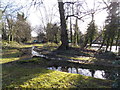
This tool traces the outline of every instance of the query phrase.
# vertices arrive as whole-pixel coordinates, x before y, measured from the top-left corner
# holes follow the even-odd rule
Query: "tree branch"
[[[83,22],[85,21],[81,19],[83,18],[81,17],[79,17],[75,15],[67,15],[66,19],[67,21],[68,17],[76,17],[78,19],[82,20]]]

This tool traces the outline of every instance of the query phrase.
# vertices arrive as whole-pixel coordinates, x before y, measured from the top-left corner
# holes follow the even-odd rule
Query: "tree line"
[[[109,46],[110,46],[110,52],[113,44],[114,45],[115,43],[116,47],[119,45],[120,35],[120,14],[119,16],[120,10],[119,12],[120,7],[120,3],[118,2],[111,2],[109,6],[107,6],[108,12],[108,16],[105,22],[105,26],[103,30],[102,35],[101,35],[103,39],[102,40],[101,46],[100,49],[104,46],[102,45],[106,45],[106,47],[105,51],[107,51]],[[65,3],[75,4],[71,2],[67,2],[63,3],[63,1],[60,1],[59,3],[59,0],[58,1],[59,13],[60,13],[61,29],[61,39],[62,43],[60,47],[60,48],[65,49],[67,49],[69,47],[68,42],[68,36],[66,32],[67,32],[66,22],[64,14],[64,8],[63,8]],[[98,38],[96,37],[97,33],[97,27],[95,25],[94,18],[94,14],[95,12],[94,9],[92,13],[91,11],[92,17],[92,19],[88,27],[86,34],[84,36],[83,48],[86,47],[86,46],[88,43],[90,47],[91,46],[95,38]],[[67,16],[69,17],[73,16],[76,17],[75,34],[74,32],[75,37],[77,37],[79,36],[80,38],[80,35],[77,36],[76,32],[77,34],[78,32],[78,26],[77,22],[78,16],[77,17],[78,13],[75,15],[74,13],[70,15]],[[74,41],[75,42],[79,41],[78,38],[75,38]],[[72,40],[72,33],[71,35],[71,42]],[[71,27],[70,28],[71,30]]]
[[[106,6],[106,7],[94,9],[94,8],[89,11],[83,12],[81,11],[82,3],[84,2],[77,2],[79,1],[73,2],[63,2],[63,0],[58,1],[58,6],[60,17],[60,23],[56,23],[48,22],[46,26],[42,26],[38,27],[37,34],[38,32],[38,39],[47,41],[52,42],[59,43],[61,42],[59,49],[65,49],[63,50],[69,49],[70,45],[73,46],[79,46],[82,48],[86,48],[92,46],[92,44],[99,40],[100,38],[100,43],[101,45],[99,49],[101,49],[104,45],[106,46],[105,51],[107,51],[109,46],[111,51],[113,45],[116,45],[116,50],[118,45],[119,47],[120,37],[120,17],[119,13],[120,13],[119,9],[120,3],[118,2],[113,2],[107,3],[103,0],[103,1]],[[27,19],[24,14],[25,13],[17,13],[16,19],[11,16],[13,15],[4,16],[4,19],[2,23],[2,39],[10,41],[24,42],[22,43],[29,41],[31,38],[31,33],[32,29],[30,25],[27,21]],[[94,15],[98,12],[105,9],[106,9],[108,13],[108,15],[106,19],[105,24],[101,32],[98,32],[98,27],[95,22]],[[81,26],[78,23],[79,20],[84,21],[83,18],[88,15],[91,16],[91,20],[89,23],[85,34],[82,34],[79,27]],[[74,24],[72,18],[74,18],[75,19]],[[33,0],[34,4],[36,2],[38,2]]]
[[[16,41],[20,43],[23,43],[30,40],[31,38],[31,28],[30,24],[26,21],[26,19],[23,12],[22,14],[18,13],[17,13],[17,18],[16,19],[11,16],[7,16],[5,17],[3,22],[2,23],[2,39],[4,40],[8,40],[9,42],[12,41]]]

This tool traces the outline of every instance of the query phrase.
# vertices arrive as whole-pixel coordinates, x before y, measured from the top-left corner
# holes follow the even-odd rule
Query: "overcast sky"
[[[31,25],[33,27],[40,25],[44,26],[45,25],[49,22],[56,23],[58,23],[60,21],[59,18],[59,13],[57,0],[43,0],[43,4],[39,5],[36,9],[33,5],[33,7],[31,7],[31,9],[26,8],[21,10],[22,13],[23,11],[26,15],[27,17],[28,15],[28,20],[27,18],[28,21]],[[97,13],[95,13],[94,19],[97,26],[99,27],[103,26],[105,20],[107,15],[107,13],[104,9],[104,11]],[[98,2],[102,2],[102,4],[97,3],[96,5],[95,3],[95,8],[99,6],[99,8],[105,7],[105,4],[103,4],[102,0],[86,0],[86,2],[88,6],[87,8],[86,4],[82,5],[85,7],[85,10],[89,10],[88,11],[94,8],[93,5],[94,7],[94,1],[96,2],[100,1]],[[83,23],[80,19],[79,22],[78,22],[79,24],[78,25],[80,29],[81,32],[84,33],[85,33],[87,27],[91,20],[91,16],[90,15],[84,18],[84,22]],[[29,3],[33,0],[2,0],[2,3],[3,1],[6,5],[6,3],[10,3],[15,2],[16,5],[19,6],[25,5],[27,4],[31,4]],[[75,0],[65,0],[68,1],[77,1]],[[35,36],[35,33],[31,34],[34,36]],[[39,1],[41,0],[37,0],[35,1]],[[82,1],[84,0],[80,0],[78,1]],[[104,0],[106,1],[108,0]],[[86,18],[88,19],[85,19]]]

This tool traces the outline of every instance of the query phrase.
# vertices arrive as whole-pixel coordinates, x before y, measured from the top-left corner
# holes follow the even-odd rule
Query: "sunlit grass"
[[[105,80],[96,79],[94,78],[81,75],[77,74],[73,74],[64,72],[49,70],[43,68],[31,66],[30,67],[28,66],[29,67],[22,65],[24,66],[15,65],[17,66],[10,66],[9,68],[5,67],[3,69],[3,88],[7,87],[8,88],[12,88],[10,87],[15,88],[78,88],[76,87],[83,88],[94,88],[98,87],[96,88],[103,87],[110,87],[109,84],[109,81]],[[106,85],[107,83],[108,85]]]
[[[3,48],[2,52],[4,56],[5,55],[17,53],[20,52],[16,49],[10,49],[4,50]]]
[[[10,62],[15,61],[20,59],[19,55],[20,56],[22,52],[21,52],[17,49],[3,49],[2,52],[2,58],[0,60],[0,64],[5,63],[6,63]],[[20,43],[18,48],[28,48],[34,46],[38,46],[36,47],[41,48],[53,46],[58,46],[56,44],[52,43],[46,43],[42,44],[43,43],[39,44],[29,44],[31,45],[25,44],[21,44],[20,46]],[[11,42],[9,43],[5,41],[2,42],[5,44],[3,44],[6,48],[6,46],[10,46],[10,48],[12,44],[13,46],[11,47],[17,47],[14,45],[18,45],[19,44],[15,42]],[[50,48],[49,47],[49,49],[50,49]]]
[[[49,43],[45,43],[35,44],[25,45],[21,45],[21,48],[31,48],[29,47],[37,46],[37,48],[41,48],[50,50],[51,51],[57,49],[54,47],[58,47],[58,45],[57,44],[48,42]]]
[[[45,45],[43,44],[32,44],[28,45],[21,45],[21,48],[25,48],[34,46],[43,47]]]
[[[66,58],[71,59],[80,60],[84,60],[91,61],[95,59],[96,58],[90,57],[73,57],[61,55],[57,55],[57,56]]]
[[[20,50],[14,49],[7,49],[3,50],[3,57],[4,58],[0,59],[0,64],[3,64],[2,70],[2,77],[3,83],[2,81],[3,88],[37,88],[35,89],[42,88],[89,88],[110,87],[110,81],[98,79],[77,74],[73,74],[64,72],[49,70],[41,67],[43,65],[47,65],[47,61],[40,59],[35,58],[27,60],[21,60],[15,63],[16,64],[8,65],[4,65],[4,63],[15,61],[20,59],[22,58],[18,56],[22,53],[18,51]],[[25,48],[34,46],[38,46],[40,48],[46,48],[49,50],[53,50],[55,46],[56,47],[59,45],[52,43],[47,43],[45,44],[41,44],[23,45],[19,45],[21,46],[17,48]],[[63,56],[63,57],[72,58],[70,59],[87,60],[91,58],[87,57],[73,57]],[[62,57],[62,55],[60,56]],[[37,63],[41,63],[39,64]]]
[[[19,58],[3,58],[1,59],[0,60],[0,64],[6,63],[14,61],[19,60]]]
[[[10,42],[3,40],[2,43],[2,47],[14,47],[18,48],[21,47],[21,44],[18,43],[14,41],[10,41]]]
[[[81,60],[85,60],[90,61],[94,60],[96,58],[90,57],[71,57],[71,59]]]
[[[60,44],[58,44],[49,42],[44,44],[43,48],[48,50],[51,51],[56,50]]]
[[[16,49],[8,49],[4,50],[3,48],[2,57],[0,60],[0,64],[6,63],[18,60],[20,59],[19,55],[22,53],[20,52]]]
[[[41,43],[42,44],[36,44],[38,43],[34,44],[20,44],[14,41],[10,41],[10,42],[3,40],[2,42],[2,46],[5,47],[11,47],[22,48],[26,48],[30,47],[35,46],[41,47],[45,45]]]

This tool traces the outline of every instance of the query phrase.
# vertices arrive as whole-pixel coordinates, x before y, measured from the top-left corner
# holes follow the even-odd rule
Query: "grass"
[[[19,60],[19,58],[7,58],[3,59],[0,59],[0,65],[2,63],[6,63],[14,61]]]
[[[37,46],[42,48],[44,45],[45,44],[31,44],[29,45],[21,45],[21,48],[26,48],[34,46]]]
[[[56,50],[58,48],[59,44],[52,43],[48,42],[49,43],[44,44],[42,48],[46,49],[50,51]],[[39,48],[41,48],[40,46]]]
[[[2,49],[2,58],[0,58],[0,64],[5,63],[11,62],[14,61],[21,59],[21,57],[18,57],[22,54],[17,48],[29,48],[33,46],[36,46],[40,48],[46,48],[50,50],[51,51],[55,49],[54,46],[58,46],[57,45],[53,43],[39,44],[32,44],[26,45],[28,44],[23,45],[25,44],[20,44],[16,42],[12,42],[8,43],[7,41],[3,41],[2,40],[4,49]],[[5,48],[7,47],[12,47],[10,48]],[[12,49],[12,48],[16,48],[16,49]]]
[[[105,87],[103,88],[108,88],[110,87],[109,82],[110,81],[97,79],[90,77],[84,76],[77,74],[73,74],[57,71],[49,70],[42,68],[41,68],[37,66],[27,65],[28,66],[24,65],[11,65],[13,66],[5,67],[4,65],[3,70],[3,88],[34,88],[78,88],[76,87],[83,88],[101,88]]]
[[[22,54],[16,49],[12,49],[6,48],[8,49],[3,49],[3,57],[4,58],[0,59],[0,63],[2,64],[2,84],[3,88],[38,88],[109,88],[111,87],[110,82],[112,81],[98,79],[81,75],[77,74],[73,74],[64,72],[49,70],[42,67],[45,65],[47,65],[47,61],[46,61],[43,59],[31,58],[33,59],[24,60],[24,58],[20,59],[22,58],[18,55]],[[41,47],[39,48],[44,47],[48,48],[49,47],[54,48],[52,47],[57,46],[54,44],[52,45],[48,43],[49,44],[42,44],[24,45],[19,45],[23,48],[29,47],[36,46],[34,45]],[[13,64],[7,62],[11,62],[16,61],[17,59],[17,63]],[[50,50],[52,50],[51,48]],[[39,63],[41,64],[38,64]]]
[[[5,49],[9,47],[11,48],[15,47],[13,48],[17,48],[21,47],[21,44],[17,43],[18,42],[11,41],[9,42],[4,40],[3,39],[2,44],[3,49]]]
[[[6,63],[18,60],[20,59],[19,55],[22,54],[16,49],[10,49],[4,50],[3,48],[2,54],[3,54],[1,59],[0,57],[0,64]]]
[[[2,43],[2,47],[6,47],[4,48],[9,47],[13,48],[11,47],[18,48],[26,48],[30,47],[35,46],[41,47],[45,45],[43,44],[20,44],[14,41],[10,41],[10,42],[3,40]]]
[[[9,43],[6,41],[1,41],[3,42],[2,47],[4,47],[2,50],[2,58],[0,58],[0,64],[6,63],[14,61],[21,59],[21,57],[20,57],[22,53],[23,52],[21,52],[16,48],[28,48],[34,46],[42,47],[45,45],[43,44],[35,44],[25,45],[27,44],[23,45],[25,44],[20,44],[16,42],[9,42]]]
[[[90,57],[73,57],[61,55],[57,55],[57,56],[66,58],[71,59],[80,60],[91,61],[95,59],[96,58]]]

